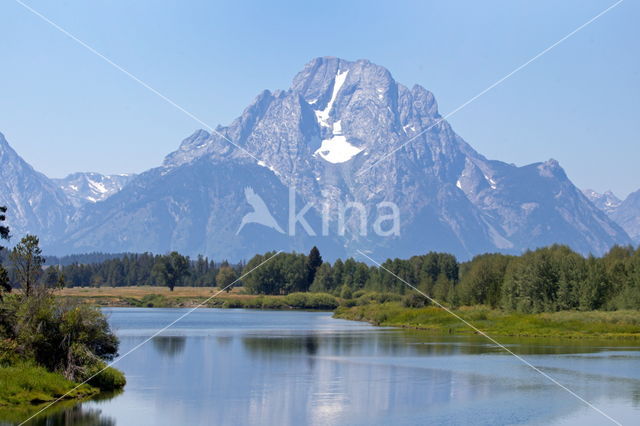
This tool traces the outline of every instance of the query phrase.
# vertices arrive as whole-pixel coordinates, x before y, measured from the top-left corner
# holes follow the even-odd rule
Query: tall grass
[[[609,312],[593,311],[589,312],[569,311],[535,314],[510,313],[480,306],[460,308],[452,311],[479,329],[492,335],[540,337],[587,338],[640,338],[640,311],[615,311]],[[346,307],[341,307],[336,310],[335,317],[369,322],[376,325],[404,327],[427,330],[438,333],[451,334],[473,334],[477,332],[449,313],[438,307],[408,308],[397,302],[388,302]]]
[[[86,385],[82,385],[76,389],[72,390],[77,384],[66,379],[60,374],[49,372],[45,368],[24,362],[9,366],[0,367],[0,406],[34,404],[52,401],[71,391],[64,399],[84,398],[98,393],[99,389]]]

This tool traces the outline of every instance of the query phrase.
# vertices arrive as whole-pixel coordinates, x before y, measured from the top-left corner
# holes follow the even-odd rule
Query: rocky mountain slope
[[[52,243],[56,234],[63,232],[67,225],[70,217],[74,211],[74,207],[61,189],[57,185],[44,175],[36,171],[17,154],[5,139],[4,135],[0,133],[0,205],[7,206],[7,223],[11,230],[11,234],[19,239],[23,235],[27,233],[34,233],[40,236],[45,244]]]
[[[162,166],[139,176],[108,201],[83,208],[70,226],[70,236],[63,241],[64,250],[72,252],[99,246],[117,251],[180,249],[192,253],[237,259],[252,256],[254,246],[288,249],[313,243],[329,246],[329,258],[353,254],[356,249],[369,250],[381,256],[406,256],[431,250],[450,251],[464,258],[486,251],[514,252],[558,242],[567,244],[584,253],[601,253],[613,244],[630,242],[628,236],[575,187],[555,160],[519,167],[486,159],[459,137],[441,117],[433,94],[420,86],[406,87],[396,82],[388,70],[365,60],[352,62],[334,58],[316,58],[303,68],[288,90],[264,91],[231,125],[217,128],[215,132],[197,131],[166,157]],[[254,223],[235,235],[244,215],[253,211],[242,193],[249,186],[271,208],[285,235]],[[375,232],[375,224],[389,202],[399,207],[399,234],[383,235]],[[319,223],[324,216],[328,231],[323,239],[321,224],[309,231],[296,221],[295,238],[289,236],[295,230],[287,228],[292,210],[297,213],[306,202],[311,205],[306,217]],[[298,207],[289,209],[288,188],[294,188]],[[364,219],[356,208],[340,213],[349,202],[364,206]],[[253,229],[257,235],[246,235]]]
[[[63,191],[75,207],[80,207],[87,203],[93,203],[104,200],[119,191],[136,175],[128,174],[104,175],[92,172],[78,172],[61,179],[52,179]]]
[[[612,191],[607,191],[601,194],[591,189],[583,190],[583,192],[588,199],[597,207],[601,210],[608,214],[612,213],[614,211],[619,207],[622,202]]]
[[[56,184],[41,176],[59,200],[60,222],[67,225],[63,233],[57,226],[41,228],[51,243],[46,247],[50,253],[61,254],[100,250],[114,252],[178,250],[191,255],[201,253],[217,259],[240,260],[269,249],[306,250],[315,243],[328,259],[354,255],[357,249],[374,253],[378,257],[404,257],[433,250],[452,252],[462,258],[493,251],[513,252],[554,243],[568,244],[580,252],[600,254],[614,244],[630,243],[628,235],[574,186],[556,160],[521,167],[486,159],[456,134],[440,114],[434,95],[419,85],[409,88],[395,81],[389,71],[366,60],[350,61],[330,57],[313,59],[294,79],[289,90],[263,91],[234,122],[213,132],[198,130],[182,142],[160,166],[107,188],[105,177],[83,174],[74,175]]]
[[[605,212],[611,219],[622,227],[633,240],[636,244],[640,244],[640,190],[630,194],[623,202],[619,199],[610,191],[600,194],[594,191],[588,190],[584,192],[590,200],[599,208]]]

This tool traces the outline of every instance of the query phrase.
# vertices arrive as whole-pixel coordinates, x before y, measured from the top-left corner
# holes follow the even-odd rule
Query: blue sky
[[[418,83],[435,93],[442,115],[452,110],[613,3],[609,0],[553,1],[326,1],[318,2],[106,1],[24,1],[211,125],[230,123],[262,89],[287,88],[294,75],[313,57],[329,55],[350,59],[365,58],[388,68],[399,82],[409,85]],[[640,58],[638,54],[640,2],[628,0],[448,120],[459,134],[485,156],[520,165],[556,158],[579,187],[600,190],[613,189],[620,197],[640,188],[640,119]],[[181,140],[201,126],[14,2],[6,0],[0,4],[0,128],[14,148],[37,169],[54,178],[76,171],[95,171],[105,173],[139,172],[160,164],[165,155],[176,148]]]

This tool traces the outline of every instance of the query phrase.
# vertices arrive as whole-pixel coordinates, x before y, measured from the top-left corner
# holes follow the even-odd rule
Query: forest
[[[453,306],[483,305],[493,308],[526,313],[552,312],[564,310],[611,310],[640,308],[640,249],[617,246],[601,257],[583,256],[561,244],[525,252],[518,256],[499,254],[483,254],[461,263],[451,254],[433,252],[405,259],[387,259],[380,268],[351,258],[330,263],[323,260],[316,246],[308,254],[271,252],[255,256],[245,264],[218,263],[201,256],[191,259],[174,252],[166,255],[140,254],[125,254],[112,258],[99,254],[92,256],[107,259],[90,263],[71,262],[65,265],[47,267],[43,276],[44,281],[55,283],[64,277],[65,286],[191,286],[224,287],[232,285],[244,288],[245,294],[282,295],[299,292],[327,293],[348,300],[364,292],[404,297],[404,305],[418,307],[430,302],[393,275],[398,276],[435,300]],[[16,276],[9,265],[9,277]]]
[[[431,298],[454,307],[478,305],[525,313],[553,312],[564,310],[611,310],[640,308],[640,249],[616,246],[602,257],[583,257],[566,246],[555,245],[526,252],[519,256],[499,254],[486,254],[478,256],[467,262],[458,262],[454,256],[444,253],[430,253],[405,259],[388,259],[379,268],[353,259],[339,260],[333,263],[321,262],[313,271],[312,279],[304,266],[306,256],[299,254],[281,254],[243,279],[247,292],[262,294],[282,294],[294,291],[306,291],[331,293],[344,299],[350,299],[360,291],[407,296],[403,300],[404,305],[419,307],[430,302],[393,275],[409,283]],[[247,263],[245,270],[249,270],[274,253],[256,256]]]

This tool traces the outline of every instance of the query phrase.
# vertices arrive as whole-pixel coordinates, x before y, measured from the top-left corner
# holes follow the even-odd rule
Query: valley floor
[[[335,310],[335,318],[370,322],[376,325],[409,328],[444,334],[472,334],[478,333],[450,314],[437,307],[405,308],[400,302],[370,303],[349,307],[336,305],[342,300],[326,294],[300,293],[287,296],[267,296],[242,294],[242,288],[234,288],[230,293],[224,292],[207,301],[206,307],[265,309],[314,309]],[[594,311],[588,312],[572,311],[532,314],[512,313],[478,306],[457,308],[454,312],[481,330],[491,335],[533,337],[594,338],[640,339],[640,311],[631,310],[615,311]],[[79,299],[94,305],[116,307],[191,307],[199,305],[219,292],[218,288],[206,287],[176,287],[173,292],[163,287],[102,287],[98,288],[66,288],[60,291],[59,296]]]
[[[172,291],[165,287],[144,286],[130,287],[87,287],[65,288],[56,294],[61,297],[70,298],[101,307],[147,307],[176,308],[195,307],[204,303],[203,307],[216,308],[278,309],[315,309],[333,311],[339,304],[339,299],[331,295],[322,293],[294,293],[287,295],[256,295],[244,294],[242,288],[234,288],[227,292],[214,287],[177,287]]]

